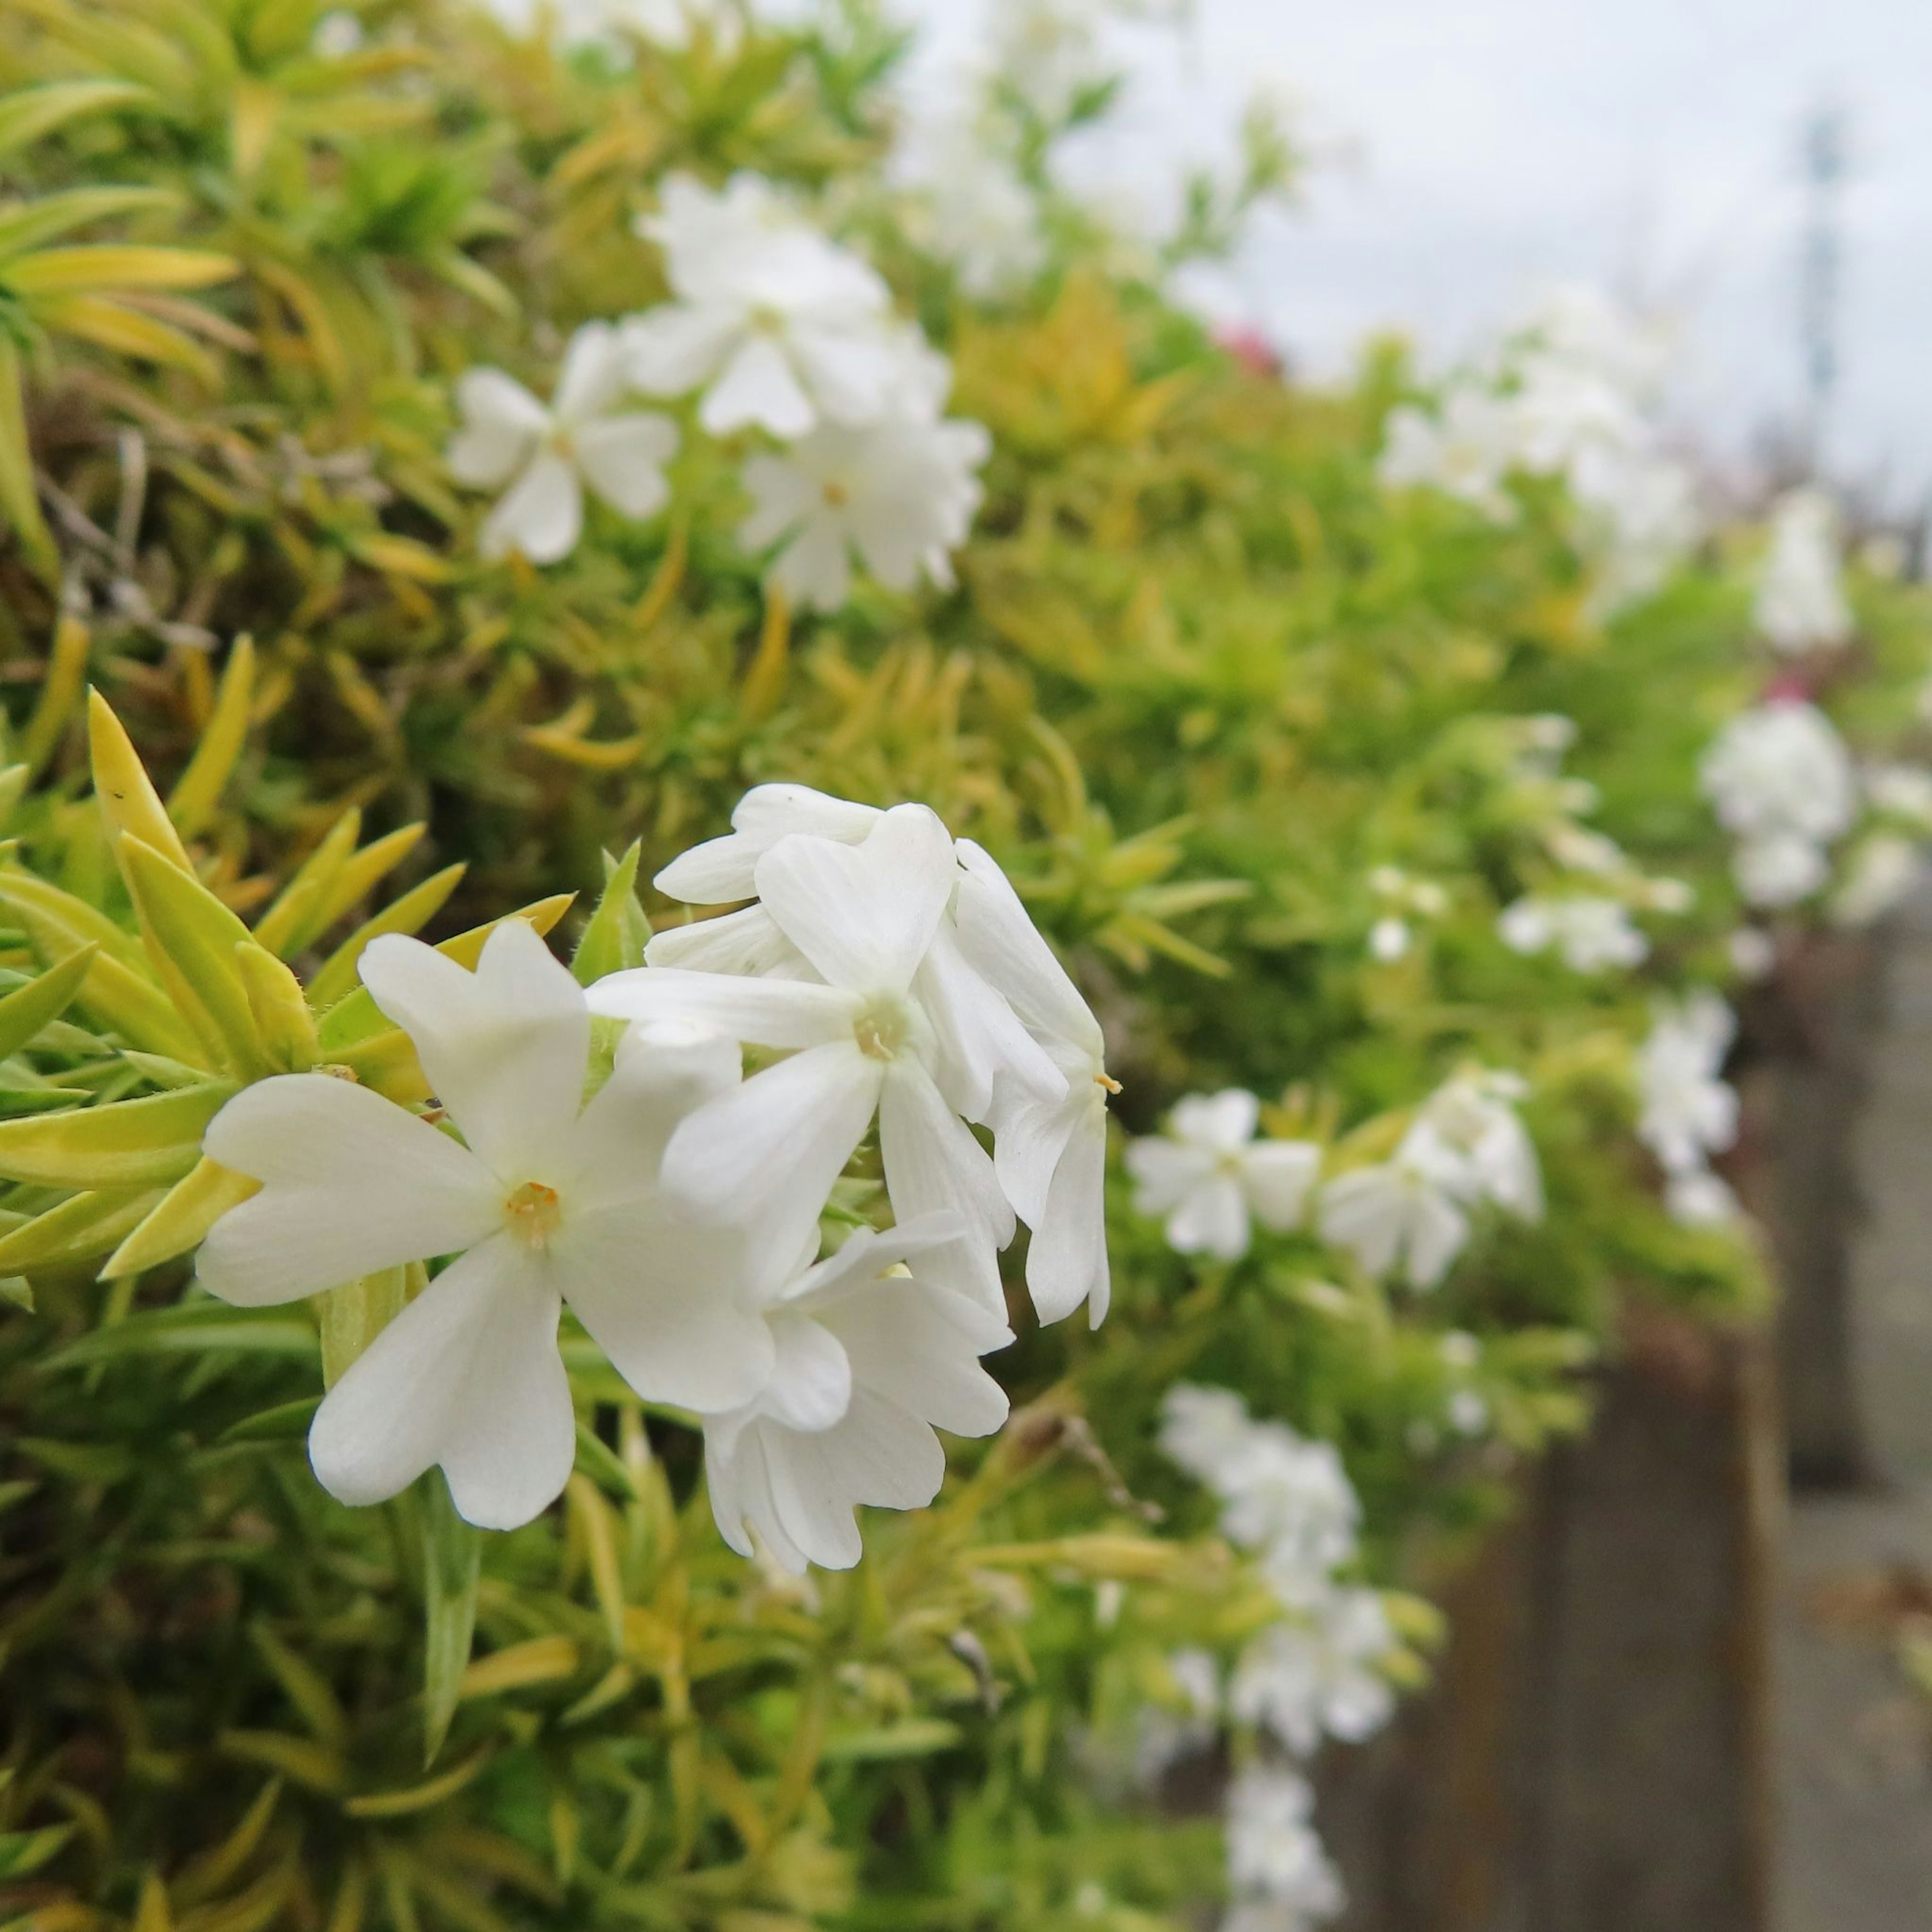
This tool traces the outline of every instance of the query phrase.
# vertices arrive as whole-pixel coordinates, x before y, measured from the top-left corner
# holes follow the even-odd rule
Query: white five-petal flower
[[[705,388],[699,419],[709,434],[721,436],[754,427],[790,441],[828,422],[856,424],[878,418],[888,407],[898,370],[890,350],[890,298],[885,284],[866,263],[813,228],[790,202],[762,176],[741,172],[715,192],[688,176],[674,175],[664,183],[658,212],[640,221],[639,231],[662,244],[675,301],[630,320],[623,332],[633,380],[648,394],[672,397]]]
[[[1438,1285],[1470,1238],[1470,1220],[1438,1173],[1412,1154],[1399,1154],[1393,1160],[1344,1173],[1328,1183],[1322,1192],[1318,1222],[1323,1239],[1352,1254],[1369,1274],[1382,1277],[1400,1269],[1410,1286],[1420,1292]]]
[[[574,550],[581,535],[584,486],[625,516],[640,520],[654,514],[669,499],[664,469],[679,446],[677,428],[662,414],[617,407],[631,388],[626,356],[615,329],[594,322],[578,330],[566,352],[552,401],[548,406],[500,369],[472,368],[458,381],[455,395],[464,424],[448,449],[448,466],[458,482],[472,488],[506,490],[485,522],[479,544],[483,556],[494,559],[515,550],[540,566],[558,561]]]
[[[775,1352],[770,1326],[734,1292],[743,1267],[736,1231],[697,1228],[671,1214],[652,1184],[667,1139],[695,1106],[736,1086],[737,1053],[728,1041],[660,1037],[628,1053],[587,1106],[581,1101],[592,1038],[584,992],[527,923],[512,920],[490,934],[473,973],[413,939],[380,938],[364,953],[361,974],[381,1009],[410,1036],[428,1079],[462,1141],[355,1083],[317,1073],[279,1077],[247,1088],[217,1115],[205,1138],[209,1156],[264,1186],[216,1224],[200,1252],[201,1280],[221,1298],[244,1306],[286,1303],[409,1262],[458,1256],[381,1332],[326,1398],[310,1432],[310,1452],[320,1480],[343,1502],[369,1504],[396,1494],[432,1466],[442,1468],[459,1511],[483,1527],[514,1528],[540,1512],[562,1490],[574,1460],[575,1418],[556,1334],[566,1301],[632,1385],[647,1399],[718,1410],[751,1400],[771,1376]]]
[[[1190,1096],[1177,1103],[1170,1117],[1170,1136],[1141,1138],[1130,1143],[1125,1159],[1137,1186],[1136,1207],[1142,1214],[1166,1216],[1168,1244],[1181,1253],[1204,1252],[1228,1262],[1246,1254],[1251,1240],[1251,1217],[1274,1232],[1288,1232],[1299,1224],[1321,1161],[1320,1149],[1311,1143],[1256,1139],[1260,1102],[1244,1090],[1231,1089],[1214,1095]]]
[[[792,1271],[758,1299],[772,1338],[775,1370],[756,1398],[737,1409],[704,1418],[712,1511],[727,1543],[750,1556],[753,1529],[774,1561],[796,1574],[812,1562],[830,1569],[851,1568],[862,1552],[852,1510],[860,1503],[906,1510],[930,1503],[943,1481],[945,1457],[932,1429],[976,1437],[997,1430],[1008,1412],[1005,1393],[979,1366],[979,1358],[1012,1342],[1004,1318],[950,1290],[887,1270],[943,1247],[959,1232],[950,1218],[938,1215],[882,1232],[857,1230],[831,1258],[814,1263],[818,1239],[814,1226]]]

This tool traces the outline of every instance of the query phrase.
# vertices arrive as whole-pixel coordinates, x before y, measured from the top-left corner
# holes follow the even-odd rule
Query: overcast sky
[[[1295,214],[1261,224],[1239,278],[1240,298],[1306,368],[1336,370],[1366,331],[1395,323],[1446,356],[1558,280],[1587,277],[1676,314],[1689,350],[1681,409],[1706,441],[1737,452],[1762,423],[1796,416],[1802,400],[1796,289],[1805,206],[1798,160],[1802,128],[1820,103],[1838,101],[1849,112],[1854,173],[1843,199],[1846,256],[1840,332],[1844,368],[1832,447],[1838,471],[1858,480],[1888,471],[1894,495],[1916,496],[1932,476],[1932,0],[1198,0],[1197,23],[1179,39],[1150,40],[1105,167],[1127,182],[1228,124],[1246,89],[1263,84],[1291,97],[1322,157]],[[901,0],[937,22],[938,40],[956,49],[970,39],[978,0]]]

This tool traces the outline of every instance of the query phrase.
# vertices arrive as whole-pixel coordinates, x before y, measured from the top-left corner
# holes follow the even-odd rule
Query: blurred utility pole
[[[1802,258],[1799,320],[1808,394],[1803,447],[1806,468],[1815,476],[1826,457],[1831,414],[1840,374],[1839,322],[1844,250],[1843,195],[1849,170],[1850,114],[1842,106],[1825,104],[1805,124],[1802,150],[1808,208]]]

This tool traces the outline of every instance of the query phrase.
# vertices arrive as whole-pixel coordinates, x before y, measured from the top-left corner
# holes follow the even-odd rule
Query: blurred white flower
[[[1264,1729],[1288,1750],[1302,1758],[1312,1755],[1325,1736],[1345,1742],[1363,1742],[1385,1725],[1395,1709],[1394,1693],[1382,1668],[1397,1645],[1380,1595],[1372,1590],[1342,1587],[1316,1597],[1304,1611],[1272,1625],[1244,1651],[1230,1682],[1229,1710],[1238,1720]]]
[[[994,78],[1051,126],[1067,118],[1082,96],[1103,85],[1118,70],[1107,56],[1105,32],[1114,8],[1109,0],[993,0],[987,28],[987,45]]]
[[[1921,766],[1902,764],[1888,764],[1869,766],[1862,776],[1864,794],[1872,809],[1906,821],[1914,827],[1932,832],[1932,772]]]
[[[889,590],[908,593],[924,581],[948,591],[956,584],[950,554],[965,542],[985,494],[977,474],[992,452],[991,438],[977,423],[898,413],[856,428],[829,423],[805,434],[783,454],[755,454],[746,464],[742,479],[754,507],[738,532],[742,545],[754,552],[781,545],[770,578],[796,605],[831,612],[842,608],[850,596],[853,559]]]
[[[1826,848],[1849,829],[1858,811],[1856,774],[1842,740],[1824,714],[1807,702],[1779,698],[1760,705],[1732,719],[1703,755],[1700,779],[1720,823],[1741,841],[1733,866],[1741,892],[1752,904],[1774,907],[1795,903],[1816,890],[1828,873]]]
[[[632,386],[616,330],[594,322],[578,329],[566,351],[552,402],[547,407],[508,374],[494,368],[473,368],[458,380],[454,395],[464,422],[447,450],[448,467],[458,482],[472,488],[508,488],[484,524],[479,548],[487,559],[516,550],[539,566],[560,560],[574,548],[581,534],[584,486],[627,518],[648,518],[669,500],[664,468],[679,447],[677,428],[661,414],[617,408]]]
[[[1533,1222],[1541,1218],[1544,1205],[1539,1163],[1533,1143],[1516,1111],[1516,1103],[1527,1096],[1527,1085],[1518,1076],[1478,1069],[1458,1075],[1444,1084],[1420,1108],[1399,1148],[1399,1157],[1426,1169],[1454,1197],[1468,1204],[1486,1201],[1520,1218]]]
[[[1814,487],[1791,490],[1778,500],[1772,512],[1769,548],[1760,578],[1754,613],[1757,628],[1775,650],[1790,656],[1840,647],[1850,639],[1853,622],[1840,578],[1842,536],[1837,506],[1826,493]]]
[[[1515,515],[1516,505],[1503,486],[1515,454],[1515,421],[1508,406],[1481,389],[1465,383],[1445,394],[1434,413],[1406,404],[1390,412],[1385,428],[1384,448],[1378,465],[1378,476],[1385,488],[1432,488],[1458,499],[1498,522]]]
[[[1159,1442],[1165,1454],[1210,1488],[1220,1491],[1232,1480],[1231,1472],[1250,1447],[1255,1424],[1240,1396],[1228,1389],[1178,1383],[1168,1388],[1162,1401]]]
[[[362,976],[382,1011],[406,1032],[461,1142],[364,1087],[318,1073],[283,1076],[245,1088],[212,1123],[205,1143],[211,1159],[265,1184],[261,1192],[218,1221],[200,1251],[200,1276],[211,1292],[243,1306],[286,1303],[410,1262],[459,1256],[382,1330],[326,1396],[310,1430],[310,1454],[320,1480],[341,1501],[364,1504],[394,1496],[431,1466],[441,1466],[459,1512],[482,1527],[513,1528],[541,1512],[563,1488],[574,1460],[577,1425],[556,1335],[566,1300],[627,1381],[646,1400],[715,1408],[748,1400],[772,1373],[774,1349],[766,1324],[732,1292],[740,1257],[736,1234],[693,1230],[668,1213],[653,1184],[665,1142],[694,1108],[738,1082],[736,1052],[722,1040],[647,1047],[628,1058],[586,1106],[581,1100],[592,1039],[584,994],[527,923],[510,920],[490,934],[473,974],[414,939],[378,938],[362,955]]]
[[[1226,1810],[1228,1865],[1233,1901],[1220,1932],[1296,1932],[1337,1915],[1346,1901],[1340,1877],[1326,1854],[1312,1824],[1313,1792],[1302,1775],[1286,1767],[1253,1766],[1240,1773],[1229,1786]]]
[[[850,425],[875,420],[887,409],[898,369],[892,348],[889,291],[870,266],[814,230],[773,185],[759,176],[740,172],[722,190],[710,190],[688,176],[672,175],[662,186],[659,212],[640,220],[639,232],[662,244],[675,301],[628,320],[622,333],[632,382],[646,393],[672,397],[704,388],[698,419],[710,434],[722,436],[754,426],[786,441],[802,436],[826,422]]]
[[[834,1570],[851,1568],[863,1552],[853,1510],[860,1504],[906,1510],[929,1504],[942,1484],[946,1462],[934,1428],[969,1437],[992,1434],[1006,1419],[1007,1398],[978,1360],[1012,1340],[1003,1319],[976,1303],[916,1278],[920,1258],[957,1238],[958,1226],[941,1215],[881,1232],[859,1229],[830,1258],[814,1262],[819,1240],[814,1222],[791,1274],[761,1292],[756,1301],[771,1336],[774,1365],[769,1380],[748,1403],[704,1418],[707,1476],[714,1516],[728,1544],[749,1556],[752,1530],[778,1564],[796,1574],[811,1563]],[[914,1275],[887,1271],[910,1261]]]
[[[1743,980],[1748,983],[1763,980],[1775,968],[1778,954],[1777,944],[1772,934],[1760,928],[1744,926],[1735,930],[1730,936],[1726,948],[1732,967]]]
[[[1726,1150],[1735,1143],[1738,1127],[1738,1095],[1721,1078],[1721,1070],[1736,1036],[1736,1021],[1728,1006],[1716,994],[1706,991],[1692,994],[1679,1004],[1658,1006],[1650,1033],[1638,1052],[1636,1069],[1641,1107],[1637,1134],[1670,1174],[1685,1174],[1702,1166],[1708,1154]]]
[[[1648,956],[1650,943],[1631,921],[1628,908],[1620,901],[1593,895],[1532,896],[1515,902],[1500,914],[1497,928],[1505,944],[1519,953],[1533,956],[1553,947],[1573,970],[1585,974],[1635,967]]]
[[[1742,1210],[1734,1192],[1721,1178],[1706,1168],[1701,1168],[1671,1176],[1666,1187],[1666,1208],[1672,1219],[1685,1226],[1713,1228],[1732,1225],[1741,1218]]]
[[[1318,1226],[1324,1240],[1350,1253],[1370,1275],[1387,1276],[1400,1269],[1411,1288],[1423,1292],[1438,1286],[1468,1241],[1471,1229],[1468,1216],[1438,1172],[1412,1154],[1400,1154],[1390,1161],[1346,1172],[1326,1184],[1321,1196]]]
[[[976,301],[994,300],[1033,281],[1046,263],[1047,247],[1036,196],[1011,163],[972,122],[953,116],[925,129],[916,127],[904,167],[917,197],[917,236],[930,254],[953,266],[962,292]]]
[[[1004,1312],[993,1256],[1012,1238],[1015,1221],[988,1157],[958,1111],[964,1082],[986,1094],[1002,1072],[1038,1085],[1046,1096],[1064,1095],[1066,1080],[970,968],[942,979],[925,970],[938,950],[958,873],[950,836],[928,808],[903,805],[880,815],[859,844],[797,832],[780,838],[755,860],[760,913],[812,969],[813,979],[744,976],[653,965],[607,977],[590,992],[596,1011],[624,1018],[682,1020],[789,1054],[683,1122],[665,1154],[664,1184],[694,1213],[713,1221],[766,1213],[794,1227],[812,1223],[876,1114],[888,1192],[899,1220],[950,1210],[965,1222],[966,1265],[976,1291],[992,1312]],[[955,1048],[993,1055],[960,1063]]]
[[[1126,1166],[1137,1184],[1136,1208],[1143,1214],[1166,1216],[1168,1243],[1181,1254],[1204,1252],[1225,1261],[1238,1260],[1251,1244],[1251,1216],[1272,1231],[1287,1232],[1299,1225],[1321,1162],[1320,1148],[1310,1143],[1256,1139],[1260,1103],[1251,1093],[1234,1088],[1215,1095],[1190,1096],[1176,1103],[1169,1118],[1169,1136],[1132,1140],[1126,1148]]]

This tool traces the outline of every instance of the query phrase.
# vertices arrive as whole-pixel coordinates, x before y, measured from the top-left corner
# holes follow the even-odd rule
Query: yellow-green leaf
[[[609,974],[642,965],[644,946],[652,935],[650,922],[636,897],[635,886],[642,851],[641,844],[634,843],[619,862],[606,861],[607,877],[604,890],[580,938],[572,964],[578,982],[586,986]]]
[[[193,758],[174,788],[167,803],[167,816],[184,837],[196,836],[212,818],[245,742],[254,692],[256,654],[252,639],[244,635],[236,639],[219,687],[212,712]]]
[[[0,1237],[0,1272],[32,1274],[82,1264],[112,1251],[163,1198],[157,1190],[118,1190],[80,1192]]]
[[[94,244],[45,249],[10,263],[5,279],[14,294],[25,296],[113,289],[200,289],[228,280],[238,272],[239,264],[232,256],[203,250],[128,244]]]
[[[148,98],[148,90],[130,82],[106,79],[86,79],[56,82],[21,90],[0,98],[0,154],[29,145],[70,119]]]
[[[10,205],[0,204],[0,260],[94,221],[127,214],[178,206],[180,197],[169,190],[151,186],[99,185],[72,189]]]
[[[114,1279],[139,1273],[185,1253],[199,1244],[221,1215],[260,1191],[257,1180],[231,1172],[205,1156],[154,1208],[120,1245],[101,1269],[103,1279]]]
[[[251,940],[244,940],[234,948],[235,962],[257,1034],[271,1061],[279,1070],[304,1072],[315,1066],[320,1052],[313,1017],[300,984],[289,967],[272,953]]]
[[[226,1082],[53,1114],[0,1122],[0,1178],[43,1185],[102,1190],[170,1185],[191,1172],[200,1158],[200,1142],[208,1122],[236,1088]],[[0,1271],[18,1271],[9,1267],[0,1251]]]
[[[330,1291],[321,1298],[320,1332],[325,1388],[332,1388],[406,1304],[410,1288],[410,1269],[398,1265],[344,1284]]]
[[[322,912],[331,885],[354,850],[360,832],[361,812],[352,808],[339,818],[256,926],[254,937],[258,943],[283,958],[304,947],[328,922]]]
[[[356,986],[357,969],[363,952],[374,939],[390,933],[414,934],[445,904],[464,874],[466,866],[460,862],[436,874],[400,896],[356,931],[335,951],[313,976],[308,990],[308,1000],[319,1012],[332,1006]]]
[[[90,691],[88,705],[91,760],[95,794],[108,830],[110,842],[118,854],[122,835],[130,833],[178,869],[193,875],[193,863],[124,728],[100,692]]]
[[[0,999],[0,1060],[8,1059],[26,1048],[50,1023],[60,1016],[75,1000],[98,954],[98,946],[90,941],[26,985]]]

